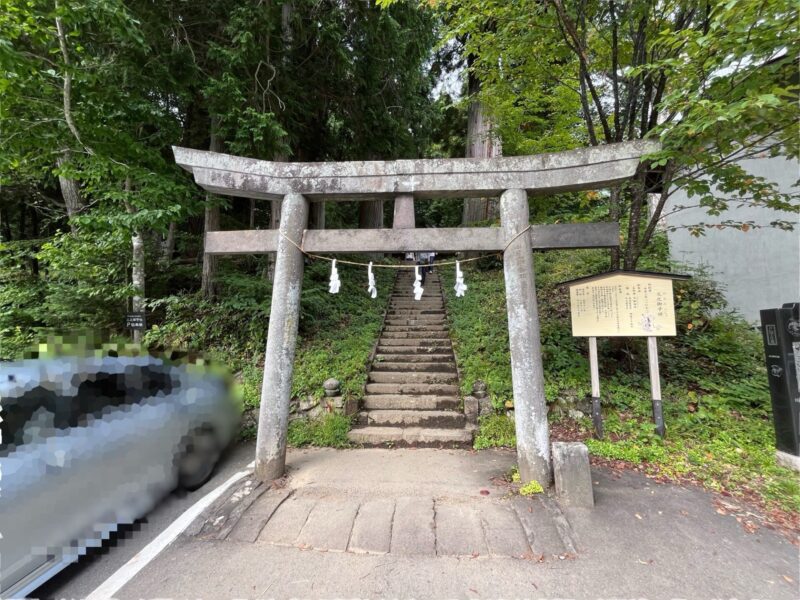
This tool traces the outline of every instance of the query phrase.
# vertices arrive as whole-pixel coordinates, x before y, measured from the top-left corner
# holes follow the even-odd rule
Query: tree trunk
[[[359,229],[382,229],[384,226],[384,201],[382,200],[363,201],[359,202]]]
[[[359,202],[359,229],[384,229],[384,200],[380,199],[381,200],[363,201]],[[368,253],[364,256],[370,260],[379,260],[384,257],[384,253]]]
[[[468,117],[466,147],[466,158],[490,158],[502,155],[502,148],[500,140],[493,136],[493,127],[491,121],[486,117],[483,105],[477,98],[480,88],[480,81],[470,73],[468,83],[469,94],[472,98],[468,111]],[[462,223],[465,225],[476,222],[496,218],[497,208],[496,200],[492,198],[465,198],[462,217]]]
[[[621,195],[619,187],[615,187],[610,190],[609,207],[609,216],[612,222],[616,222],[619,223],[621,215],[621,209],[620,205],[621,199]],[[620,250],[619,246],[611,247],[611,269],[616,270],[620,268]]]
[[[0,229],[2,229],[2,237],[0,237],[0,240],[5,241],[11,241],[13,238],[12,232],[10,227],[9,216],[7,212],[0,208]]]
[[[35,204],[31,206],[32,216],[32,239],[38,240],[40,233],[40,228],[39,215]],[[39,275],[39,265],[36,253],[33,253],[31,257],[31,269],[33,276],[38,277]],[[38,250],[38,242],[36,247]]]
[[[209,299],[213,299],[216,295],[216,276],[218,263],[217,257],[204,252],[203,257],[201,283],[201,293],[204,298]],[[218,231],[220,228],[220,212],[219,207],[212,194],[206,193],[206,205],[204,217],[204,235],[211,231]],[[222,149],[222,141],[219,139],[217,129],[217,118],[213,117],[210,124],[210,137],[209,150],[213,152],[220,152]]]
[[[145,251],[143,237],[140,231],[136,231],[132,237],[132,283],[136,291],[132,299],[132,312],[144,312],[145,294]],[[133,339],[134,343],[141,343],[142,339],[143,331],[139,330],[133,330]]]
[[[310,203],[309,225],[309,229],[325,229],[325,201],[320,201]]]
[[[20,200],[18,205],[19,209],[18,230],[18,237],[22,240],[27,239],[26,234],[26,227],[27,207],[24,200]]]
[[[59,173],[58,178],[60,188],[65,205],[70,227],[74,232],[74,226],[72,223],[72,218],[79,213],[83,206],[80,188],[78,182]],[[57,165],[60,170],[69,164],[71,153],[69,149],[64,149],[57,159]]]
[[[629,184],[628,189],[630,196],[630,212],[628,232],[626,243],[624,261],[624,270],[635,270],[638,259],[642,211],[645,206],[646,201],[645,178],[646,172],[644,168],[640,167],[636,176]]]
[[[131,236],[132,246],[131,281],[135,291],[132,300],[131,308],[134,313],[145,312],[145,246],[142,232],[136,229]],[[142,342],[143,330],[133,330],[133,341],[138,344]],[[126,199],[125,203],[127,211],[131,214],[135,214],[136,210]],[[128,193],[132,190],[130,180],[128,177],[125,182],[125,192]]]
[[[291,54],[293,39],[292,19],[294,10],[294,5],[292,0],[285,0],[281,7],[281,21],[282,61],[284,68],[288,69],[291,62]],[[270,229],[279,229],[280,224],[281,200],[272,200],[270,206]],[[267,262],[263,274],[265,279],[272,282],[274,277],[276,253],[269,253],[267,256]],[[288,161],[288,156],[284,153],[276,153],[274,160],[280,162],[284,162]]]
[[[167,264],[171,262],[174,252],[175,244],[176,224],[174,221],[169,223],[169,228],[166,236],[163,242],[162,249],[162,262]]]

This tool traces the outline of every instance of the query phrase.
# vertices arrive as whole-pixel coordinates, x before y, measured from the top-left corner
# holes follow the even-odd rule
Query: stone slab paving
[[[391,553],[403,555],[435,555],[434,503],[432,498],[405,498],[397,498],[393,523],[391,545]]]
[[[310,513],[295,542],[296,546],[303,548],[310,548],[318,550],[345,552],[347,549],[355,518],[361,503],[347,498],[332,498],[328,500],[323,500],[316,503]]]
[[[239,520],[232,529],[229,538],[234,540],[253,543],[258,537],[265,526],[274,513],[278,508],[291,494],[291,490],[285,489],[280,490],[271,490],[260,502],[256,502],[241,516]]]
[[[295,496],[283,502],[278,510],[266,524],[257,539],[261,541],[279,545],[294,545],[308,519],[310,514],[317,502],[317,498],[303,498]]]
[[[438,555],[447,556],[482,556],[488,554],[480,512],[481,507],[471,503],[448,504],[439,502],[436,506],[436,551]]]
[[[355,553],[384,554],[390,552],[395,508],[395,501],[391,499],[365,500],[360,506],[354,522],[349,544],[348,550]]]
[[[327,454],[307,453],[294,457],[297,469],[284,488],[271,488],[247,478],[212,505],[187,531],[186,538],[274,545],[310,550],[370,555],[540,558],[574,554],[575,550],[569,525],[557,503],[542,494],[531,499],[508,495],[507,490],[490,483],[513,455],[509,453],[486,453],[479,463],[470,464],[470,454],[456,451],[437,454],[429,450],[402,451],[360,450],[349,453],[359,455],[361,475],[340,469],[341,465]],[[407,485],[407,477],[413,477],[415,485]],[[445,464],[450,466],[443,471],[438,468]]]
[[[227,523],[218,535],[208,536],[208,528],[221,521],[220,515],[230,513],[227,502],[216,507],[216,511],[205,516],[205,524],[197,528],[197,539],[228,540],[247,543],[262,543],[320,551],[362,554],[389,554],[402,556],[501,557],[525,558],[564,555],[570,552],[569,543],[565,543],[544,498],[507,498],[407,496],[374,498],[338,492],[325,488],[307,488],[300,490],[270,490],[261,494],[247,508],[236,523]]]
[[[505,556],[524,557],[529,555],[532,551],[526,532],[521,526],[521,522],[512,507],[507,504],[498,504],[490,503],[483,507],[480,513],[487,546],[489,554],[495,556]]]

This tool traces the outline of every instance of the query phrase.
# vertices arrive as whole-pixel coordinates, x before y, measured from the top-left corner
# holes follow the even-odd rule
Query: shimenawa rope
[[[305,235],[307,230],[304,230],[299,245],[289,237],[279,230],[279,234],[309,258],[323,260],[331,262],[336,260],[337,264],[345,264],[366,267],[380,268],[414,269],[417,265],[412,264],[380,264],[359,262],[340,259],[334,259],[324,256],[307,252],[303,247]],[[518,232],[507,242],[502,251],[482,255],[462,260],[458,260],[435,262],[430,266],[445,266],[474,261],[493,256],[501,256],[516,239],[531,229],[531,225],[529,225]]]

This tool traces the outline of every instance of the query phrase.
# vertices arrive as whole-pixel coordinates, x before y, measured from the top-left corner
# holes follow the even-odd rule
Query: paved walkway
[[[332,487],[333,481],[313,481],[300,486],[294,480],[291,487],[273,490],[249,480],[245,481],[208,512],[204,519],[196,522],[186,535],[205,540],[229,540],[325,551],[383,555],[531,558],[539,560],[575,552],[569,526],[556,503],[546,496],[531,498],[514,497],[488,484],[495,465],[491,460],[465,479],[466,489],[457,490],[438,488],[434,479],[429,488],[410,489],[406,488]],[[417,457],[424,458],[426,453],[408,454],[385,452],[361,454],[364,463],[380,458],[380,463],[367,464],[366,468],[386,469],[398,474],[413,466]],[[448,455],[450,467],[457,470],[470,469],[470,454],[460,453]],[[313,454],[322,460],[313,466],[330,478],[332,465],[325,465],[327,455]]]
[[[797,598],[798,549],[770,530],[747,534],[734,518],[716,513],[712,496],[699,490],[657,484],[635,474],[618,476],[600,469],[594,471],[596,508],[563,510],[548,496],[527,499],[511,496],[497,480],[514,462],[513,452],[416,449],[396,450],[299,450],[289,453],[290,478],[283,489],[267,489],[248,479],[213,507],[119,593],[118,598],[167,597],[175,598],[394,597],[436,598],[551,597],[742,597]]]

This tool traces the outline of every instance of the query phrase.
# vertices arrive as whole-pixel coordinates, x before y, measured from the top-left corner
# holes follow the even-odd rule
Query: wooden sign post
[[[660,336],[675,336],[676,331],[672,283],[675,279],[688,280],[689,276],[664,273],[627,271],[619,270],[565,282],[570,291],[572,331],[574,337],[588,337],[592,401],[592,415],[596,436],[603,437],[597,344],[597,337],[643,336],[648,338],[648,351],[653,417],[657,432],[662,438],[665,434],[656,338]]]

